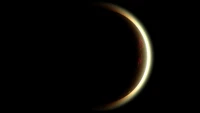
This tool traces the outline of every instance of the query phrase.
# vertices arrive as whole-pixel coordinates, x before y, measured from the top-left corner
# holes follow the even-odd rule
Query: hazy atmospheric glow
[[[146,31],[143,26],[138,20],[136,17],[126,10],[118,6],[112,4],[102,3],[104,4],[99,4],[102,6],[113,11],[114,12],[118,13],[125,17],[132,22],[133,26],[137,28],[140,34],[142,39],[144,42],[145,48],[144,52],[145,56],[144,63],[144,68],[141,77],[140,82],[138,84],[128,95],[121,99],[114,102],[98,108],[98,109],[103,110],[108,110],[116,108],[123,105],[128,102],[136,96],[141,90],[144,86],[146,82],[148,79],[151,68],[152,62],[152,48],[149,40],[149,36],[148,36]]]

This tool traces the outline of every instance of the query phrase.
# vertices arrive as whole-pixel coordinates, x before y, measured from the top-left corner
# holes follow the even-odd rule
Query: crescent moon
[[[139,94],[139,93],[145,85],[149,77],[152,65],[153,59],[153,55],[152,48],[148,33],[147,32],[144,27],[138,19],[130,12],[123,8],[122,8],[119,6],[109,3],[100,3],[96,4],[93,5],[96,5],[101,6],[107,9],[119,14],[123,16],[131,23],[130,25],[133,29],[134,31],[132,32],[135,32],[135,29],[137,30],[139,34],[139,39],[140,37],[142,42],[143,41],[145,47],[144,48],[143,55],[144,53],[144,65],[142,68],[142,70],[139,76],[141,76],[139,81],[135,88],[132,90],[131,90],[129,94],[118,100],[114,102],[101,106],[99,106],[93,109],[94,110],[103,111],[107,110],[111,110],[119,107],[129,102]]]

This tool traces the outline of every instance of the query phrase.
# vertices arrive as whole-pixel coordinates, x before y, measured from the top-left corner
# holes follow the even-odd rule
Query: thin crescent
[[[132,22],[134,28],[135,27],[136,27],[141,35],[143,41],[145,46],[144,55],[145,53],[144,72],[142,72],[140,81],[139,82],[137,85],[129,94],[122,98],[114,102],[110,103],[106,105],[95,108],[95,110],[111,110],[119,107],[127,103],[137,95],[142,89],[147,81],[149,77],[152,65],[153,60],[152,47],[149,38],[148,34],[139,20],[133,15],[128,11],[116,5],[108,3],[101,3],[97,5],[99,5],[111,10],[112,11],[121,15],[125,17],[131,22]]]

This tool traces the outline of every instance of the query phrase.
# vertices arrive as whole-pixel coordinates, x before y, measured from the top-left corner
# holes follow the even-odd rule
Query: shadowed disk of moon
[[[128,24],[127,24],[134,34],[134,35],[137,39],[133,40],[136,41],[137,41],[137,47],[138,51],[136,52],[140,55],[136,56],[138,57],[137,63],[138,63],[137,73],[137,78],[134,79],[134,82],[130,83],[132,84],[126,93],[124,93],[123,97],[121,97],[118,99],[112,102],[97,106],[94,107],[94,110],[111,110],[119,107],[127,103],[135,97],[141,90],[144,86],[146,82],[148,79],[152,65],[152,49],[148,34],[147,33],[140,21],[132,14],[128,11],[116,5],[105,3],[99,3],[101,4],[96,4],[96,5],[101,7],[112,12],[120,15]]]
[[[27,29],[32,33],[27,32],[30,37],[30,44],[25,53],[23,58],[27,57],[26,61],[23,65],[27,67],[27,72],[30,76],[30,81],[32,81],[32,85],[26,89],[31,89],[29,98],[33,100],[34,107],[38,106],[43,107],[45,104],[48,108],[80,110],[111,110],[119,107],[127,103],[137,95],[144,86],[148,79],[152,63],[152,51],[150,41],[145,29],[135,16],[126,10],[116,5],[104,3],[100,3],[92,5],[82,5],[78,6],[66,14],[66,10],[49,11],[47,14],[43,12],[34,18],[34,21],[30,20],[28,23],[36,22],[32,30]]]

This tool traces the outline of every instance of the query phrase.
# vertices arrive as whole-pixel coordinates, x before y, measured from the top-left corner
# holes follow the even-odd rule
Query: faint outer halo
[[[112,11],[121,15],[125,17],[127,17],[125,18],[133,24],[131,25],[134,29],[135,27],[139,33],[141,38],[144,43],[145,48],[144,51],[144,57],[145,55],[144,61],[144,65],[142,73],[140,73],[141,78],[136,86],[129,94],[122,98],[114,102],[110,103],[106,105],[96,107],[94,110],[111,110],[119,107],[127,103],[137,95],[141,90],[144,86],[147,81],[150,74],[151,69],[153,60],[153,55],[151,43],[148,35],[145,29],[139,20],[132,14],[128,11],[116,5],[108,3],[99,3],[94,5],[101,6]],[[134,31],[135,33],[135,30]]]

